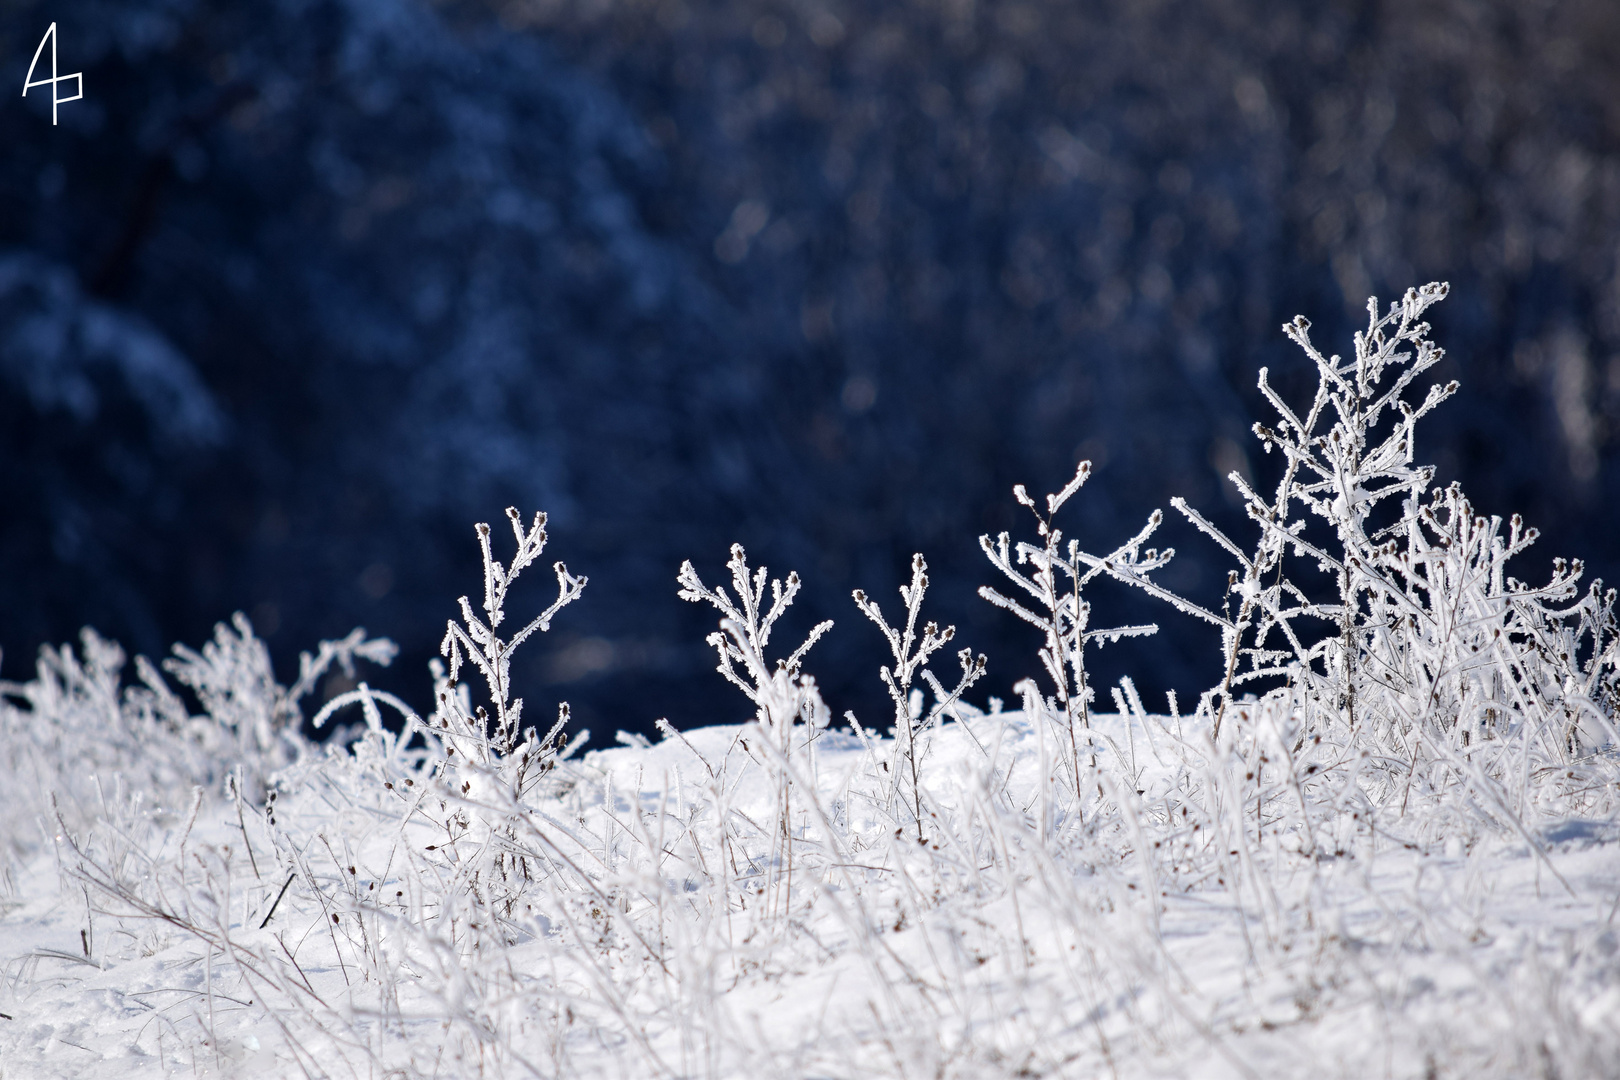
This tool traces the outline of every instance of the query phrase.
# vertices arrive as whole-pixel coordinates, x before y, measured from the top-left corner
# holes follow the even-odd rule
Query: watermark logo
[[[68,75],[58,75],[57,54],[57,24],[53,21],[39,44],[25,79],[23,97],[27,96],[31,88],[50,85],[53,98],[53,127],[57,122],[57,115],[60,104],[80,100],[83,96],[82,72]],[[34,79],[34,73],[47,43],[50,43],[50,78]],[[77,89],[73,95],[68,97],[61,96],[59,85],[73,80]]]

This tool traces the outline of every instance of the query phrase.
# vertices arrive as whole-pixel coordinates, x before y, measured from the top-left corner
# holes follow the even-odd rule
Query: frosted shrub
[[[536,729],[521,726],[523,700],[511,696],[510,655],[536,632],[546,632],[558,611],[580,597],[588,579],[571,576],[562,562],[553,565],[559,592],[552,604],[506,641],[495,633],[504,620],[506,592],[522,571],[537,559],[546,545],[546,514],[537,512],[527,532],[515,507],[506,511],[518,548],[508,569],[492,556],[489,525],[477,526],[483,560],[485,593],[482,609],[488,622],[479,619],[466,596],[459,599],[464,624],[449,621],[441,648],[450,663],[447,677],[438,680],[433,728],[444,748],[446,768],[470,765],[494,769],[501,780],[520,794],[555,752],[555,740],[569,717],[566,702],[559,707],[559,717],[543,739],[536,738]],[[494,716],[482,705],[470,711],[455,690],[464,663],[470,663],[484,678]]]
[[[523,700],[513,696],[510,671],[511,655],[536,632],[546,632],[557,613],[581,595],[588,579],[571,575],[562,562],[553,564],[559,594],[550,606],[507,640],[495,633],[506,618],[505,603],[509,586],[541,555],[547,542],[546,515],[539,511],[526,531],[516,507],[506,511],[517,547],[509,568],[493,557],[490,525],[480,522],[475,528],[481,549],[485,593],[480,620],[467,596],[459,597],[463,623],[449,620],[440,650],[449,667],[436,660],[432,663],[435,709],[426,723],[399,699],[364,686],[332,699],[315,718],[317,728],[339,710],[356,703],[363,706],[370,734],[387,748],[386,757],[399,748],[398,740],[383,736],[376,701],[390,705],[405,720],[406,736],[421,736],[431,772],[444,777],[463,772],[462,793],[471,792],[474,777],[492,776],[517,797],[534,784],[563,745],[558,741],[570,715],[567,702],[560,703],[558,718],[541,739],[534,728],[522,726]],[[469,689],[461,681],[463,667],[470,664],[483,677],[491,705],[473,705]]]
[[[814,742],[827,727],[831,716],[811,676],[801,672],[804,656],[834,624],[830,619],[817,624],[790,655],[770,664],[765,653],[775,623],[791,605],[801,586],[796,572],[790,572],[785,581],[770,579],[771,605],[764,605],[768,570],[762,565],[750,575],[742,545],[733,544],[728,561],[735,601],[723,586],[705,586],[690,561],[683,562],[678,575],[680,598],[690,602],[707,602],[721,613],[720,628],[705,639],[719,655],[718,672],[739,688],[756,707],[755,721],[766,768],[776,780],[767,834],[773,847],[764,860],[764,882],[758,887],[766,894],[768,906],[786,905],[792,892],[794,799],[795,775],[794,760],[802,759],[807,777],[814,777]]]
[[[1055,693],[1043,697],[1033,682],[1023,682],[1027,713],[1048,718],[1055,726],[1069,779],[1069,797],[1078,805],[1084,798],[1082,749],[1093,768],[1089,712],[1096,690],[1089,684],[1085,662],[1086,645],[1157,633],[1155,624],[1099,629],[1090,628],[1090,603],[1082,595],[1083,589],[1105,571],[1166,598],[1187,610],[1193,606],[1153,584],[1148,576],[1174,558],[1173,550],[1141,549],[1163,519],[1157,510],[1139,533],[1104,558],[1087,554],[1072,540],[1064,548],[1062,532],[1053,525],[1056,514],[1090,477],[1091,462],[1081,461],[1073,478],[1060,492],[1046,495],[1044,515],[1022,485],[1013,487],[1014,498],[1035,515],[1040,546],[1022,542],[1011,548],[1008,533],[1001,533],[993,543],[987,535],[978,540],[990,563],[1036,603],[1033,608],[986,585],[979,590],[981,597],[1040,629],[1045,640],[1037,655]]]
[[[548,631],[555,614],[581,596],[588,579],[571,575],[561,561],[552,565],[559,591],[551,604],[506,640],[497,632],[506,619],[506,595],[512,583],[539,558],[547,542],[546,515],[538,511],[526,530],[516,507],[506,510],[517,548],[508,567],[493,557],[489,525],[476,525],[483,565],[484,591],[481,619],[466,596],[459,598],[462,623],[450,620],[440,648],[449,668],[434,662],[435,709],[425,725],[412,724],[426,738],[428,751],[415,779],[428,791],[405,802],[433,824],[437,839],[424,857],[433,871],[440,923],[435,932],[451,943],[461,938],[461,952],[475,947],[477,935],[464,936],[462,931],[503,925],[515,915],[539,864],[520,822],[525,798],[558,761],[559,739],[570,715],[566,701],[544,737],[522,723],[524,700],[513,696],[510,671],[511,655],[535,633]],[[475,705],[460,678],[468,666],[481,675],[490,705]]]
[[[929,745],[928,736],[962,696],[985,673],[986,657],[982,653],[975,658],[969,648],[957,653],[961,674],[956,687],[948,692],[926,665],[928,658],[954,638],[955,626],[947,626],[942,632],[934,622],[925,623],[919,639],[916,626],[928,582],[924,557],[920,553],[913,555],[911,583],[898,588],[907,613],[903,627],[890,627],[878,606],[859,588],[852,593],[856,605],[881,630],[892,652],[895,666],[881,665],[879,674],[894,704],[893,753],[881,767],[891,776],[890,795],[885,809],[892,810],[895,800],[906,801],[900,785],[909,784],[909,799],[918,842],[924,842],[921,773]],[[922,693],[912,685],[919,672],[935,694],[935,703],[924,717]],[[858,721],[850,714],[851,723],[858,729]]]
[[[263,798],[265,778],[306,752],[301,704],[334,664],[352,679],[357,659],[387,665],[397,650],[388,639],[370,639],[358,628],[341,640],[321,642],[316,654],[300,654],[300,677],[288,688],[275,680],[267,649],[244,616],[237,612],[229,626],[218,624],[213,640],[197,650],[178,644],[163,665],[179,684],[194,693],[204,712],[196,716],[146,657],[135,657],[136,685],[123,684],[124,651],[86,628],[77,653],[68,646],[42,648],[33,679],[25,683],[0,682],[0,728],[13,776],[31,776],[32,784],[12,793],[24,818],[38,814],[43,797],[55,792],[66,809],[91,796],[99,783],[110,790],[115,773],[131,788],[174,795],[197,786],[219,795],[226,776],[240,776],[251,799]]]
[[[398,650],[388,639],[366,639],[364,628],[357,628],[341,640],[321,642],[315,655],[301,653],[299,678],[285,689],[275,679],[267,647],[254,635],[248,618],[237,612],[230,627],[217,623],[214,638],[198,651],[177,644],[163,667],[196,695],[211,722],[185,724],[223,762],[248,764],[256,784],[271,772],[293,761],[304,750],[300,701],[316,689],[320,680],[335,664],[352,681],[357,658],[387,666]],[[136,702],[149,700],[157,711],[179,724],[178,700],[141,665],[144,690],[133,691]]]
[[[1520,521],[1477,516],[1457,485],[1430,491],[1434,467],[1415,465],[1417,421],[1457,390],[1456,382],[1430,386],[1416,403],[1406,400],[1415,380],[1444,357],[1420,316],[1448,293],[1444,284],[1415,289],[1385,311],[1369,300],[1367,329],[1356,334],[1353,357],[1325,356],[1313,345],[1303,316],[1283,327],[1316,365],[1320,381],[1308,409],[1296,413],[1260,373],[1259,388],[1280,416],[1274,427],[1254,425],[1265,451],[1282,453],[1285,470],[1270,500],[1232,473],[1260,536],[1249,554],[1179,499],[1176,507],[1239,560],[1228,584],[1238,612],[1223,628],[1223,680],[1203,698],[1218,740],[1239,686],[1273,684],[1264,699],[1278,703],[1265,714],[1282,716],[1311,788],[1340,805],[1344,784],[1356,785],[1379,808],[1405,818],[1414,800],[1440,799],[1449,809],[1417,826],[1430,839],[1466,820],[1523,830],[1529,809],[1557,816],[1613,806],[1616,775],[1613,754],[1593,752],[1613,743],[1616,670],[1614,594],[1595,584],[1581,597],[1579,564],[1557,560],[1549,583],[1535,588],[1508,576],[1504,567],[1537,539]],[[1310,570],[1330,575],[1333,600],[1321,600]]]
[[[708,602],[722,614],[720,629],[706,637],[719,656],[718,672],[740,689],[756,707],[756,720],[784,754],[789,753],[794,725],[801,722],[813,732],[826,727],[829,717],[811,678],[801,674],[802,660],[818,639],[834,626],[830,619],[817,624],[792,654],[771,664],[765,653],[773,626],[792,603],[801,586],[796,572],[790,572],[785,582],[771,579],[771,604],[767,610],[764,599],[768,570],[762,566],[750,576],[743,547],[733,544],[727,565],[737,597],[735,602],[721,585],[710,589],[700,579],[690,561],[683,562],[678,577],[680,598],[692,602]]]
[[[570,716],[566,701],[543,738],[534,726],[523,726],[524,700],[512,694],[511,655],[537,632],[546,632],[559,611],[581,596],[588,579],[570,574],[563,562],[552,564],[559,592],[551,604],[508,638],[501,637],[510,585],[541,556],[547,542],[546,514],[537,512],[526,529],[516,508],[507,509],[516,550],[508,566],[494,557],[489,524],[476,525],[483,567],[484,599],[477,612],[467,596],[460,597],[461,622],[450,620],[440,648],[446,663],[431,663],[436,707],[425,721],[397,699],[364,686],[332,700],[316,720],[320,723],[340,708],[361,704],[368,727],[353,751],[367,781],[393,794],[395,806],[406,810],[402,827],[424,825],[427,842],[403,856],[431,882],[417,899],[436,915],[418,927],[457,956],[478,951],[478,928],[509,937],[511,919],[528,911],[523,896],[541,867],[523,822],[525,800],[569,752],[563,730]],[[376,701],[391,705],[405,721],[399,736],[383,727]],[[461,678],[469,668],[481,676],[488,703],[474,705],[471,689]]]

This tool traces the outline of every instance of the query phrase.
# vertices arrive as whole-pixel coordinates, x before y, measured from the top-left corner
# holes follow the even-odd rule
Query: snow
[[[586,754],[555,767],[509,843],[587,868],[538,881],[498,934],[463,921],[448,937],[454,861],[424,850],[443,831],[376,780],[389,773],[375,736],[350,751],[315,749],[274,777],[272,811],[211,793],[188,836],[185,792],[114,793],[77,837],[59,825],[19,849],[4,886],[0,1056],[7,1077],[266,1076],[1089,1076],[1285,1077],[1611,1075],[1620,1056],[1620,824],[1613,818],[1563,820],[1527,839],[1504,831],[1412,847],[1353,822],[1322,822],[1315,857],[1302,854],[1297,831],[1279,827],[1211,847],[1169,814],[1201,749],[1195,720],[1094,714],[1099,795],[1089,825],[1053,808],[1051,728],[1015,711],[986,715],[964,706],[925,745],[926,844],[885,808],[891,742],[830,729],[791,754],[802,787],[790,783],[797,881],[772,853],[768,827],[783,785],[757,725],[709,728]],[[295,881],[261,928],[287,876]]]

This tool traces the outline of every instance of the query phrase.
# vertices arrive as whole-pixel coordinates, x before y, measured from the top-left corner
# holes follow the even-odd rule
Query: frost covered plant
[[[1085,661],[1085,645],[1156,633],[1157,625],[1136,625],[1102,629],[1089,628],[1091,604],[1081,591],[1103,572],[1114,574],[1186,608],[1190,605],[1153,583],[1147,575],[1171,561],[1174,551],[1141,548],[1163,520],[1156,510],[1140,533],[1103,558],[1084,553],[1073,539],[1064,547],[1062,532],[1052,523],[1059,509],[1083,486],[1091,474],[1091,462],[1081,461],[1073,478],[1058,493],[1046,495],[1044,515],[1021,483],[1013,488],[1014,497],[1036,517],[1039,546],[1020,541],[1014,548],[1003,531],[994,542],[985,534],[978,541],[989,561],[1035,604],[1005,595],[986,585],[979,589],[980,596],[1040,629],[1045,637],[1038,655],[1055,692],[1049,698],[1029,697],[1059,723],[1066,751],[1073,796],[1078,800],[1082,789],[1081,745],[1089,743],[1089,709],[1096,692],[1088,683]]]
[[[67,806],[85,797],[87,778],[110,783],[115,772],[130,783],[160,791],[185,791],[196,785],[215,792],[227,776],[240,773],[248,798],[261,799],[265,779],[306,752],[301,704],[335,665],[353,679],[357,660],[387,665],[398,650],[387,638],[368,639],[361,627],[339,640],[321,642],[315,654],[300,654],[300,675],[288,688],[277,683],[266,647],[244,615],[236,613],[229,624],[217,624],[213,640],[196,649],[177,644],[162,667],[203,706],[199,716],[164,678],[163,670],[143,656],[134,658],[136,685],[123,684],[126,655],[121,647],[85,629],[77,653],[71,646],[42,647],[33,679],[25,683],[0,682],[0,727],[14,768],[34,774],[33,798],[56,792]]]
[[[911,805],[919,842],[923,841],[920,769],[926,753],[925,735],[984,673],[987,659],[981,653],[975,659],[970,648],[957,653],[962,673],[955,689],[947,691],[926,665],[929,658],[954,638],[955,626],[947,626],[942,632],[936,623],[927,621],[918,637],[917,624],[928,583],[925,558],[919,553],[913,555],[911,583],[898,588],[907,611],[904,625],[891,627],[876,604],[860,588],[853,591],[854,602],[879,628],[890,647],[895,662],[893,668],[883,664],[879,673],[895,707],[894,750],[890,760],[882,766],[891,776],[890,795],[891,803],[903,778],[910,785]],[[935,694],[935,705],[924,718],[921,691],[912,687],[919,672]]]
[[[315,718],[317,728],[340,709],[359,703],[363,709],[368,731],[356,751],[381,765],[385,784],[424,764],[430,774],[450,784],[452,774],[460,779],[450,788],[456,796],[471,796],[486,778],[500,788],[503,799],[520,800],[554,765],[567,742],[568,703],[559,703],[558,718],[541,738],[534,727],[522,727],[523,699],[513,696],[510,669],[512,653],[536,632],[546,632],[557,613],[580,596],[588,579],[571,575],[561,561],[552,565],[559,586],[556,600],[508,640],[496,632],[506,619],[505,604],[510,585],[541,555],[547,541],[545,513],[537,512],[527,530],[516,507],[507,509],[517,548],[509,567],[494,558],[488,523],[476,524],[482,557],[485,591],[481,619],[466,596],[459,598],[463,622],[449,621],[440,649],[449,666],[436,659],[429,664],[434,681],[435,709],[425,721],[397,697],[365,686],[331,699]],[[464,667],[469,665],[483,675],[491,706],[474,705],[470,688],[460,680]],[[405,721],[403,737],[384,729],[376,706],[380,702],[393,708]],[[450,815],[462,830],[468,825],[463,814]],[[406,746],[419,735],[422,746],[407,753]]]
[[[268,1003],[291,1034],[328,1040],[338,1064],[376,1071],[379,1037],[401,1026],[401,996],[422,995],[434,1003],[439,1053],[478,1062],[480,1071],[503,1058],[498,1036],[511,1021],[516,974],[505,951],[547,925],[541,908],[566,917],[582,895],[598,912],[611,908],[605,893],[570,861],[592,852],[529,821],[540,783],[572,750],[560,737],[568,706],[544,738],[522,725],[523,703],[511,690],[511,654],[579,596],[587,582],[556,562],[556,601],[509,637],[502,635],[510,586],[544,552],[545,514],[525,528],[516,509],[508,511],[517,548],[508,566],[494,557],[489,526],[478,524],[485,587],[481,610],[461,597],[461,621],[448,623],[441,661],[432,664],[437,706],[425,721],[401,700],[364,684],[331,700],[315,719],[318,726],[347,706],[360,705],[366,724],[357,741],[322,755],[305,755],[277,774],[266,809],[236,814],[253,875],[249,882],[227,846],[206,851],[200,880],[187,861],[185,825],[178,853],[157,822],[69,838],[78,876],[118,911],[177,927],[230,958],[239,974]],[[296,919],[300,909],[324,926],[345,986],[344,1008],[330,1009],[286,939],[251,932]],[[217,688],[255,680],[251,656],[223,647],[188,656]],[[303,659],[300,685],[313,682],[322,666],[378,650],[353,634]],[[474,706],[472,689],[459,681],[469,667],[482,674],[489,704]],[[390,706],[405,719],[403,733],[384,727],[378,705]],[[233,889],[245,897],[250,918],[232,926]],[[353,820],[326,815],[336,806],[346,807]]]
[[[1412,467],[1415,423],[1457,389],[1456,382],[1433,386],[1415,407],[1403,396],[1414,380],[1444,358],[1419,316],[1446,295],[1446,286],[1435,284],[1411,290],[1382,317],[1375,300],[1369,303],[1369,329],[1356,335],[1354,360],[1322,356],[1309,341],[1309,321],[1300,315],[1283,329],[1317,363],[1319,388],[1303,418],[1282,400],[1261,368],[1258,387],[1281,416],[1274,429],[1258,423],[1254,429],[1266,452],[1282,449],[1285,467],[1270,500],[1260,495],[1239,472],[1230,474],[1261,534],[1250,554],[1179,497],[1171,504],[1236,559],[1240,567],[1229,574],[1227,594],[1238,599],[1237,611],[1219,615],[1194,605],[1178,605],[1222,628],[1222,679],[1200,703],[1213,715],[1212,732],[1217,739],[1238,687],[1256,680],[1293,674],[1311,681],[1318,670],[1326,674],[1338,696],[1332,703],[1354,726],[1356,707],[1356,669],[1361,650],[1358,611],[1388,540],[1411,515],[1410,501],[1432,481],[1433,467]],[[1284,573],[1283,560],[1290,550],[1334,574],[1338,604],[1316,601]],[[1369,524],[1377,505],[1400,494],[1407,497],[1401,519],[1384,529]],[[1337,540],[1332,550],[1305,534],[1309,519],[1296,515],[1296,508],[1310,510],[1333,528]],[[1295,623],[1313,618],[1335,624],[1338,636],[1322,638]],[[1108,566],[1111,575],[1130,581],[1130,571]],[[1390,370],[1399,370],[1391,386],[1380,386]],[[1274,631],[1281,648],[1266,647]]]
[[[1577,602],[1582,565],[1557,559],[1546,585],[1530,586],[1505,574],[1507,560],[1531,547],[1537,536],[1515,516],[1509,523],[1477,515],[1456,484],[1413,506],[1400,537],[1380,550],[1361,619],[1360,677],[1351,689],[1365,705],[1360,724],[1369,739],[1405,766],[1388,769],[1391,790],[1399,783],[1403,810],[1413,795],[1441,794],[1458,782],[1481,797],[1490,816],[1514,823],[1529,808],[1561,816],[1573,812],[1602,812],[1620,777],[1611,756],[1593,752],[1616,742],[1611,712],[1615,680],[1613,596],[1597,583]]]
[[[710,633],[706,640],[718,652],[718,672],[740,689],[756,707],[756,719],[785,755],[790,749],[790,738],[795,722],[802,720],[812,731],[825,728],[829,716],[811,677],[801,674],[802,660],[815,643],[834,625],[830,619],[817,624],[789,656],[770,664],[765,653],[774,624],[792,603],[802,584],[795,571],[788,574],[786,581],[770,580],[771,605],[764,606],[768,569],[762,565],[751,576],[742,545],[733,544],[727,566],[731,573],[735,602],[723,586],[706,587],[689,560],[682,563],[678,576],[680,598],[692,602],[708,602],[721,613],[720,630]]]
[[[750,573],[742,545],[733,544],[728,561],[735,601],[722,584],[711,588],[705,585],[688,559],[678,571],[679,597],[690,602],[707,602],[721,613],[720,628],[706,637],[720,659],[716,671],[739,688],[756,707],[755,722],[767,743],[765,763],[777,782],[769,833],[773,847],[766,884],[769,907],[791,900],[794,837],[792,788],[795,770],[793,762],[801,750],[809,757],[809,779],[814,784],[813,742],[827,727],[831,716],[812,677],[800,671],[805,655],[834,624],[830,619],[816,624],[792,654],[771,664],[765,654],[774,624],[791,605],[801,586],[797,573],[790,571],[785,581],[770,579],[770,606],[764,605],[768,571],[765,565]]]
[[[1490,817],[1515,824],[1535,795],[1525,784],[1536,777],[1554,781],[1537,790],[1600,792],[1612,787],[1613,761],[1581,751],[1612,740],[1617,658],[1613,595],[1595,583],[1579,601],[1580,564],[1557,561],[1549,583],[1535,588],[1506,575],[1505,564],[1537,539],[1516,515],[1509,523],[1477,515],[1457,486],[1430,491],[1434,467],[1414,464],[1416,423],[1458,389],[1455,382],[1431,385],[1416,402],[1406,400],[1415,380],[1444,358],[1421,316],[1448,293],[1439,283],[1412,290],[1386,310],[1370,299],[1367,328],[1355,335],[1353,357],[1325,356],[1313,345],[1303,316],[1283,327],[1317,367],[1318,385],[1308,410],[1295,412],[1260,373],[1259,388],[1280,417],[1274,426],[1254,425],[1265,450],[1281,452],[1285,468],[1272,498],[1263,497],[1237,472],[1231,476],[1261,534],[1250,554],[1179,499],[1174,505],[1240,562],[1227,583],[1238,612],[1223,626],[1223,680],[1204,697],[1217,739],[1239,686],[1270,680],[1294,733],[1292,750],[1305,749],[1318,784],[1349,760],[1370,762],[1360,782],[1380,805],[1399,807],[1459,789]],[[1332,576],[1333,601],[1320,599],[1287,572],[1289,555]],[[1331,531],[1331,540],[1310,530],[1313,522]]]
[[[287,689],[276,683],[267,647],[254,634],[247,617],[236,612],[229,627],[217,623],[213,640],[204,644],[199,652],[177,643],[163,666],[178,682],[192,690],[220,734],[234,743],[229,757],[250,763],[259,777],[292,761],[302,747],[300,700],[312,692],[335,663],[352,681],[357,658],[387,667],[398,651],[389,639],[366,639],[364,628],[356,628],[343,639],[321,642],[315,655],[300,653],[300,677]],[[178,701],[141,670],[152,703],[164,715],[178,719]]]
[[[1416,515],[1415,503],[1433,479],[1433,466],[1414,467],[1415,423],[1458,389],[1456,381],[1430,386],[1421,402],[1414,405],[1403,396],[1416,378],[1440,362],[1445,352],[1426,337],[1431,327],[1420,319],[1427,309],[1447,296],[1448,285],[1434,283],[1409,291],[1383,315],[1375,298],[1368,301],[1368,329],[1355,335],[1353,360],[1322,356],[1309,339],[1310,322],[1300,315],[1283,328],[1316,364],[1320,381],[1307,418],[1303,423],[1268,385],[1262,370],[1260,388],[1282,417],[1276,430],[1256,428],[1268,454],[1274,445],[1298,468],[1289,495],[1333,527],[1339,551],[1314,553],[1334,575],[1339,599],[1337,610],[1317,605],[1314,615],[1336,619],[1339,627],[1337,650],[1324,650],[1323,662],[1338,674],[1346,723],[1356,726],[1358,664],[1363,650],[1364,598],[1375,602],[1402,590],[1385,572],[1385,559],[1399,548],[1390,543]],[[1404,496],[1399,519],[1381,530],[1374,523],[1379,502]],[[1325,434],[1315,430],[1324,418],[1333,421]],[[1246,500],[1253,501],[1254,493],[1239,483]],[[1279,524],[1273,520],[1265,527],[1274,534]],[[1388,386],[1382,384],[1390,372],[1396,376]]]
[[[488,524],[477,524],[483,562],[485,593],[480,620],[466,595],[459,599],[463,622],[449,621],[440,650],[450,663],[447,674],[436,670],[436,708],[430,724],[444,750],[446,768],[468,765],[495,770],[502,782],[520,795],[556,753],[556,741],[568,719],[568,703],[560,703],[558,718],[542,740],[533,728],[521,728],[523,700],[512,696],[510,655],[536,632],[546,632],[557,613],[580,596],[588,579],[571,575],[561,561],[553,565],[559,592],[552,604],[507,640],[496,633],[505,619],[505,599],[511,583],[541,555],[547,541],[545,513],[539,511],[526,531],[516,508],[506,510],[518,548],[508,568],[493,557]],[[484,677],[494,715],[481,705],[470,709],[468,698],[456,692],[461,671],[468,662]]]
[[[547,542],[546,515],[538,511],[526,530],[517,508],[507,508],[516,547],[509,566],[494,558],[489,524],[476,524],[483,564],[484,592],[481,618],[466,595],[458,599],[463,621],[450,620],[440,648],[449,665],[432,661],[436,708],[424,722],[399,701],[363,687],[329,704],[329,709],[358,700],[367,710],[369,734],[356,749],[382,765],[385,786],[405,801],[407,819],[418,812],[439,831],[438,841],[426,847],[440,934],[461,949],[472,947],[466,930],[501,922],[513,915],[534,876],[535,851],[521,841],[524,799],[565,755],[568,703],[560,703],[556,720],[542,738],[534,727],[522,727],[523,699],[513,694],[510,670],[512,653],[537,632],[546,632],[557,613],[580,596],[588,579],[570,574],[562,561],[552,564],[559,592],[551,604],[509,638],[500,636],[509,588],[541,555]],[[405,716],[408,735],[420,734],[425,744],[417,762],[400,759],[399,740],[376,722],[373,698],[385,699]],[[471,690],[459,680],[469,665],[482,675],[490,705],[473,705]]]

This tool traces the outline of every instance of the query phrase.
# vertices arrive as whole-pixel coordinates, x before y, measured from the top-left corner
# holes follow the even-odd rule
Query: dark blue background
[[[847,599],[857,584],[889,604],[914,549],[931,560],[936,615],[990,657],[989,694],[1036,670],[1030,634],[973,595],[990,577],[977,534],[1024,526],[1009,487],[1056,488],[1084,455],[1099,465],[1068,524],[1093,549],[1119,541],[1176,493],[1243,531],[1220,476],[1234,468],[1268,475],[1247,428],[1266,413],[1253,387],[1260,364],[1296,396],[1312,376],[1276,327],[1298,311],[1314,319],[1318,341],[1344,351],[1366,296],[1444,278],[1455,288],[1434,319],[1463,392],[1421,431],[1419,451],[1490,513],[1523,512],[1546,536],[1519,574],[1539,578],[1554,554],[1581,555],[1611,578],[1620,567],[1614,422],[1620,409],[1620,8],[1606,0],[1402,0],[1398,3],[1132,2],[529,0],[427,4],[405,0],[123,0],[0,6],[0,141],[0,675],[20,676],[37,648],[90,624],[149,654],[244,609],[290,672],[297,650],[360,623],[403,644],[403,662],[380,681],[425,705],[425,668],[458,595],[481,587],[472,521],[501,522],[505,505],[552,512],[553,554],[592,579],[585,595],[517,665],[533,709],[565,696],[596,730],[738,719],[745,703],[710,670],[709,613],[676,600],[675,567],[688,556],[715,582],[731,541],[807,586],[787,635],[829,615],[840,623],[808,662],[834,708],[881,716],[880,639]],[[1101,590],[1104,614],[1159,619],[1161,638],[1106,650],[1103,672],[1190,694],[1217,678],[1214,640],[1191,621]],[[83,71],[86,94],[51,127],[46,92],[18,95],[30,55],[54,19],[63,73]],[[1172,521],[1163,537],[1182,551],[1166,580],[1214,603],[1227,567],[1192,529]],[[540,609],[550,585],[542,578],[514,602],[514,615]]]

